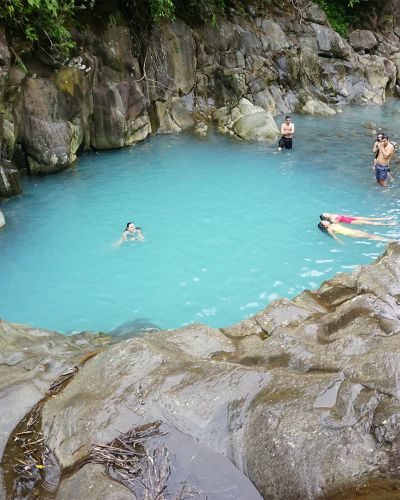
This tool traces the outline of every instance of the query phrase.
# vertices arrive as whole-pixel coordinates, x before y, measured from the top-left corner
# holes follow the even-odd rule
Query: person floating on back
[[[281,133],[282,137],[279,141],[279,150],[282,150],[283,148],[288,149],[292,149],[292,140],[294,133],[294,125],[291,121],[291,116],[287,115],[284,122],[281,126]]]
[[[377,149],[376,151],[377,155],[375,167],[375,174],[377,183],[386,188],[386,181],[388,176],[389,170],[389,164],[394,154],[395,150],[393,145],[389,141],[389,136],[383,135],[381,139],[377,144]]]
[[[125,242],[130,241],[138,240],[142,241],[144,240],[144,236],[143,235],[140,227],[136,227],[134,223],[132,222],[128,222],[124,231],[121,236],[120,240],[113,245],[114,246],[118,246]]]
[[[391,226],[396,225],[393,221],[394,217],[392,216],[389,217],[375,218],[357,216],[326,213],[322,213],[320,216],[321,221],[327,220],[332,223],[341,223],[359,225]],[[382,221],[392,221],[390,222],[380,222]]]
[[[386,241],[386,242],[393,241],[386,238],[382,236],[368,233],[357,229],[353,229],[343,225],[339,223],[332,223],[328,221],[324,220],[318,224],[318,228],[322,231],[333,237],[337,241],[342,244],[345,244],[335,235],[339,234],[344,236],[348,236],[354,238],[365,238],[373,240]]]

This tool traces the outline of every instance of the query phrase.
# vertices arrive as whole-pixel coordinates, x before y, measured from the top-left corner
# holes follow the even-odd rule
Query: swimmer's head
[[[318,227],[321,231],[326,232],[328,227],[330,226],[330,222],[326,221],[321,221],[318,225]]]
[[[288,115],[286,116],[285,117],[285,122],[289,123],[291,121],[291,117],[292,116]]]
[[[128,222],[126,226],[126,229],[125,230],[129,231],[133,231],[135,230],[135,226],[133,222]]]
[[[377,136],[376,140],[378,141],[382,140],[383,136],[384,138],[384,134],[383,132],[379,132],[377,135]]]
[[[322,221],[326,221],[330,219],[331,218],[331,214],[327,213],[322,213],[320,216],[320,220]]]

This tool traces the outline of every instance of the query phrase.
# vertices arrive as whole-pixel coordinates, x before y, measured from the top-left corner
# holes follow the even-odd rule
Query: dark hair
[[[321,231],[326,232],[327,232],[327,227],[325,226],[320,222],[319,224],[318,222],[318,227]]]
[[[322,213],[320,216],[320,220],[323,221],[328,220],[329,222],[329,218],[324,216]]]
[[[130,224],[136,225],[132,222],[128,222],[126,226],[125,231],[127,231]],[[136,231],[137,230],[141,230],[141,227],[135,226]]]
[[[384,139],[389,140],[389,136],[384,134],[382,134],[382,141]]]
[[[292,117],[290,115],[289,116],[288,114],[285,118],[285,120]]]

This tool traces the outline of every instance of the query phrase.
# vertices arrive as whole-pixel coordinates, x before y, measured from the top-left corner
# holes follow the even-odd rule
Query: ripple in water
[[[397,140],[396,133],[400,125],[400,113],[389,113],[400,108],[396,100],[383,107],[348,108],[337,116],[325,118],[294,116],[296,135],[293,151],[277,153],[276,148],[266,144],[248,144],[211,134],[207,141],[187,135],[157,136],[133,148],[118,151],[88,154],[80,158],[77,168],[49,177],[24,179],[24,194],[1,205],[8,224],[0,233],[0,276],[1,316],[6,319],[65,332],[84,330],[111,331],[128,322],[145,320],[159,328],[173,328],[199,321],[218,327],[226,326],[249,316],[279,297],[291,297],[308,288],[313,288],[340,271],[351,271],[356,265],[370,263],[386,246],[381,242],[345,239],[346,245],[339,245],[316,228],[321,211],[376,216],[399,215],[398,168],[393,164],[394,183],[386,190],[375,185],[372,168],[372,135],[359,125],[364,121],[373,120]],[[118,248],[111,247],[130,219],[142,227],[146,241],[128,243]],[[362,229],[396,238],[400,237],[400,226],[388,228],[370,226]]]

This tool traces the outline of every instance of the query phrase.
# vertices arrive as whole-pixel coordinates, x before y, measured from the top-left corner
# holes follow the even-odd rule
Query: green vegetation
[[[159,22],[163,20],[174,19],[174,14],[175,8],[173,0],[149,0],[151,18],[156,22]]]
[[[333,29],[338,32],[341,36],[346,37],[349,27],[357,22],[358,14],[356,6],[361,3],[366,3],[370,0],[314,0],[324,11]]]
[[[18,35],[46,50],[50,50],[55,58],[57,53],[65,55],[74,45],[71,39],[71,34],[67,27],[77,16],[78,11],[87,7],[91,4],[90,0],[2,0],[0,7],[0,21],[6,25],[8,31],[13,35]]]
[[[106,0],[0,0],[0,23],[6,25],[8,34],[12,37],[17,36],[44,50],[57,60],[66,56],[74,46],[69,28],[77,24],[81,17],[79,13],[84,9],[91,9],[91,16],[83,16],[95,22],[104,18],[116,22],[119,11],[143,30],[147,26],[167,20],[172,20],[177,16],[191,23],[209,22],[216,24],[217,16],[226,12],[228,8],[233,7],[241,14],[245,14],[245,7],[250,4],[257,9],[264,9],[272,0]],[[373,0],[313,0],[324,9],[333,28],[342,35],[346,35],[348,28],[356,19],[357,4],[367,4]]]

